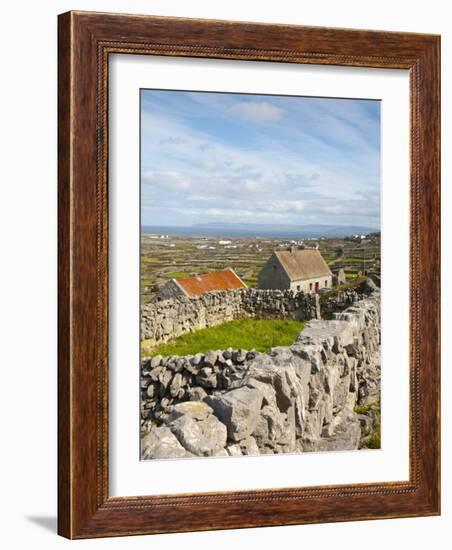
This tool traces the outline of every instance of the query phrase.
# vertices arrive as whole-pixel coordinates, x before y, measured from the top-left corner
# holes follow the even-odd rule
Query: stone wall
[[[349,289],[342,291],[340,291],[329,297],[325,299],[322,298],[320,303],[321,315],[323,317],[327,314],[329,315],[343,310],[357,302],[362,298],[362,295],[357,292],[353,289]]]
[[[225,291],[211,292],[194,298],[180,297],[168,300],[159,301],[149,304],[143,305],[141,311],[141,339],[150,340],[151,346],[166,342],[175,337],[204,328],[221,324],[228,321],[246,317],[281,319],[309,320],[320,316],[319,297],[314,295],[277,290],[261,290],[249,288]]]
[[[330,318],[333,313],[340,312],[368,296],[376,290],[377,286],[371,278],[366,279],[357,286],[352,288],[346,288],[346,290],[334,291],[330,294],[324,295],[320,298],[320,305],[321,317]]]
[[[367,447],[371,432],[379,421],[378,412],[380,397],[380,290],[372,288],[371,293],[343,311],[335,314],[335,320],[311,320],[292,346],[274,348],[270,354],[231,349],[184,357],[155,357],[143,360],[141,375],[142,406],[141,411],[142,433],[142,459],[203,456],[229,456],[354,449]],[[365,406],[377,404],[375,408]]]

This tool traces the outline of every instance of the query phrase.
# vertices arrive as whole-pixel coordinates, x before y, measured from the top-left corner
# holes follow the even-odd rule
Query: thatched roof
[[[216,272],[212,272],[202,275],[198,275],[185,278],[174,279],[177,285],[189,296],[197,296],[202,294],[208,292],[241,288],[247,286],[243,282],[231,268],[228,268],[224,270]]]
[[[284,270],[291,280],[303,280],[326,276],[332,276],[332,272],[318,250],[308,249],[296,250],[275,251],[275,255]]]

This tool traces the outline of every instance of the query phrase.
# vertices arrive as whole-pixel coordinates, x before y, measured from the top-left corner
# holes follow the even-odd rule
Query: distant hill
[[[344,237],[356,234],[366,234],[378,232],[380,229],[353,225],[347,226],[313,224],[307,225],[263,224],[231,223],[225,223],[220,222],[216,223],[196,224],[195,225],[180,227],[160,226],[142,226],[143,232],[193,236],[224,236],[237,237],[242,236],[246,237],[253,236],[259,237],[294,238]]]

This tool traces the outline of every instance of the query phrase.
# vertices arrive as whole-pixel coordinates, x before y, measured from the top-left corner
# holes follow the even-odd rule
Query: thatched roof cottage
[[[275,251],[271,256],[259,274],[258,285],[260,289],[290,289],[296,292],[302,291],[306,293],[317,293],[321,288],[332,288],[332,273],[319,251],[312,249],[292,249],[288,250]]]

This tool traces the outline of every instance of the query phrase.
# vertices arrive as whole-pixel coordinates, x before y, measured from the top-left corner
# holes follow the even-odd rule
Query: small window
[[[273,264],[273,270],[276,271],[277,267],[277,265],[275,264]]]
[[[328,281],[326,279],[325,281],[325,287],[329,286],[328,285]]]
[[[309,283],[309,289],[312,290],[312,288],[313,284],[311,283]]]
[[[300,285],[297,285],[297,291],[299,292],[301,290]]]

